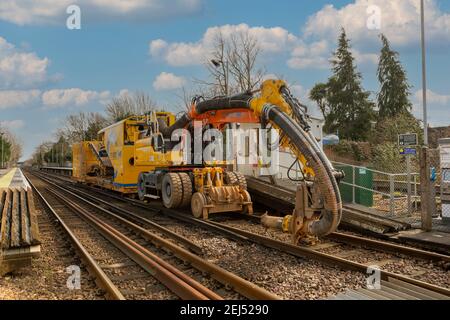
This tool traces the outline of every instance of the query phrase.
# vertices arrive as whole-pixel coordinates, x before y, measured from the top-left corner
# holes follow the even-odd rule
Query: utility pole
[[[428,146],[429,142],[428,139],[428,130],[427,107],[427,91],[426,68],[426,57],[425,34],[425,23],[424,4],[424,0],[421,0],[421,39],[422,61],[422,77],[423,111],[424,133],[424,146]]]
[[[425,15],[424,0],[420,0],[421,18],[421,40],[422,62],[422,84],[423,106],[424,143],[420,157],[421,163],[421,168],[420,172],[421,178],[421,210],[422,230],[427,231],[432,231],[432,213],[436,204],[435,198],[432,195],[431,189],[433,185],[430,178],[430,157],[428,145],[429,145],[428,132],[427,99],[426,61],[425,25]]]

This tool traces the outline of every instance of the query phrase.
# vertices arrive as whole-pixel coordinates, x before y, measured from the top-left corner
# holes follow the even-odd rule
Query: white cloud
[[[355,58],[357,64],[371,64],[375,65],[378,64],[379,60],[379,56],[378,54],[370,53],[363,53],[355,49],[352,50],[354,51],[352,51]]]
[[[178,66],[199,65],[205,60],[213,48],[218,35],[222,34],[225,39],[229,38],[233,35],[248,33],[257,39],[264,54],[273,54],[283,52],[293,47],[298,40],[298,38],[284,29],[280,27],[267,28],[263,27],[251,27],[246,24],[241,24],[237,25],[227,25],[212,27],[208,28],[200,40],[196,42],[180,42],[168,43],[164,40],[160,39],[151,41],[149,45],[149,50],[151,57],[158,58],[165,60],[170,66]]]
[[[341,27],[345,28],[349,36],[355,44],[372,44],[379,45],[378,35],[381,33],[385,34],[395,46],[401,46],[416,45],[420,40],[420,0],[355,0],[354,2],[339,9],[331,5],[326,5],[319,11],[310,17],[304,29],[304,34],[306,38],[335,40],[340,31]],[[442,12],[438,7],[435,0],[425,0],[426,24],[428,41],[440,44],[446,42],[450,42],[450,14]],[[377,6],[380,10],[380,29],[370,30],[367,25],[374,12],[368,12],[369,6]]]
[[[338,9],[332,5],[327,5],[310,17],[303,29],[297,45],[291,51],[291,56],[287,63],[290,68],[297,69],[303,69],[307,68],[322,69],[329,68],[329,59],[336,45],[336,40],[343,26],[352,42],[354,56],[357,64],[367,64],[376,65],[378,61],[378,53],[380,45],[379,34],[382,33],[386,35],[394,47],[417,47],[420,40],[420,21],[419,0],[401,0],[397,1],[387,0],[355,0],[354,2]],[[425,0],[428,44],[433,47],[450,44],[450,14],[441,11],[436,4],[436,0]],[[380,29],[373,30],[368,28],[368,22],[373,13],[367,10],[372,6],[377,6],[380,10]]]
[[[307,92],[304,88],[303,86],[296,84],[297,85],[292,85],[291,84],[290,89],[292,93],[292,94],[298,98],[303,97]]]
[[[23,128],[25,126],[25,122],[22,120],[11,120],[7,121],[0,121],[0,128],[4,128],[12,130],[15,130]]]
[[[33,104],[38,101],[41,93],[39,90],[0,90],[0,110],[3,109],[19,107],[25,106]]]
[[[55,89],[47,91],[42,94],[42,102],[45,107],[50,108],[54,108],[70,106],[84,106],[90,103],[105,103],[110,97],[110,92],[108,91],[97,92],[97,91],[84,90],[77,88],[71,88],[69,89]]]
[[[430,89],[427,89],[427,103],[432,104],[444,106],[448,105],[450,112],[450,95],[446,95],[440,94],[435,92]],[[423,96],[422,98],[423,93],[422,89],[418,90],[414,93],[414,102],[421,105],[423,100]],[[419,107],[422,108],[422,106]]]
[[[162,55],[168,46],[168,43],[165,41],[161,39],[156,39],[158,40],[151,41],[150,45],[150,49],[149,51],[150,55],[154,56],[158,56]]]
[[[427,109],[428,117],[429,121],[432,126],[446,126],[450,125],[450,95],[440,94],[430,89],[427,89]],[[414,93],[412,101],[413,103],[413,113],[417,118],[422,119],[423,117],[422,90],[420,89]]]
[[[201,39],[195,42],[175,42],[169,43],[162,39],[152,40],[149,45],[149,53],[153,58],[162,59],[169,65],[178,67],[182,66],[199,65],[206,61],[213,49],[218,35],[221,34],[225,39],[229,39],[233,35],[245,34],[247,33],[257,39],[264,56],[280,56],[287,53],[291,55],[286,64],[291,68],[296,69],[314,68],[315,69],[324,69],[329,68],[329,59],[333,51],[332,44],[336,39],[332,41],[325,39],[314,41],[309,39],[305,40],[280,27],[252,27],[246,24],[241,24],[237,25],[227,25],[211,27],[206,30]],[[376,54],[368,53],[364,53],[357,50],[353,50],[358,63],[376,63],[378,59]]]
[[[309,44],[301,43],[294,48],[291,53],[291,57],[288,61],[288,66],[294,69],[315,68],[321,69],[325,69],[329,67],[329,63],[328,58],[331,54],[331,50],[327,41],[322,40]]]
[[[167,90],[172,90],[181,88],[186,84],[186,80],[183,77],[177,76],[171,73],[162,72],[160,75],[158,75],[153,83],[153,87],[158,91]]]
[[[118,17],[132,21],[141,20],[146,21],[196,13],[201,11],[203,0],[99,0],[79,0],[74,3],[81,7],[82,22],[83,20],[101,21],[107,19],[113,19]],[[63,27],[67,18],[66,8],[75,2],[72,0],[3,0],[0,3],[0,19],[20,25],[51,24],[61,24]]]
[[[0,88],[22,88],[30,88],[41,84],[49,80],[47,72],[47,69],[50,63],[49,58],[39,58],[35,53],[29,52],[25,52],[17,48],[12,44],[8,42],[4,38],[0,37]]]

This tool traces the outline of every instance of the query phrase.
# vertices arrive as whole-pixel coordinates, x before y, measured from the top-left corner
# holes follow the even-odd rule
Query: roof
[[[443,139],[439,139],[438,142],[439,145],[450,145],[450,138],[441,138]]]

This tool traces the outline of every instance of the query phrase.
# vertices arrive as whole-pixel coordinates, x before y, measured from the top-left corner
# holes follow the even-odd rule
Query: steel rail
[[[145,229],[117,215],[110,211],[95,204],[75,193],[68,190],[64,187],[52,182],[47,182],[50,184],[71,195],[102,212],[115,218],[128,227],[139,232],[143,236],[157,246],[168,249],[170,251],[179,258],[190,263],[195,268],[209,275],[216,280],[228,287],[232,288],[237,292],[250,299],[261,300],[279,300],[280,297],[222,268],[201,258],[181,247],[157,235],[152,233]]]
[[[104,200],[94,196],[86,192],[70,187],[66,186],[66,188],[78,193],[78,194],[83,195],[85,199],[89,199],[96,202],[108,207],[112,209],[111,210],[130,218],[137,223],[141,223],[146,224],[161,232],[163,234],[170,237],[179,242],[184,246],[193,252],[198,255],[202,255],[203,251],[201,247],[197,245],[188,239],[148,219],[142,217],[134,213],[117,206],[111,204]]]
[[[78,253],[83,262],[86,264],[88,270],[92,275],[95,279],[96,283],[106,292],[108,297],[113,300],[125,300],[125,298],[118,288],[114,284],[108,276],[104,272],[99,265],[95,260],[88,252],[75,235],[66,224],[41,193],[35,186],[28,177],[26,177],[32,189],[38,196],[41,201],[47,209],[56,219],[61,227],[67,235],[72,244],[74,248]]]
[[[124,253],[165,286],[183,300],[209,300],[213,296],[217,299],[222,299],[218,295],[194,280],[184,275],[180,277],[180,271],[176,272],[174,267],[170,265],[138,244],[134,241],[123,235],[118,231],[100,220],[60,192],[47,188],[47,190],[55,196],[98,231],[107,239]]]
[[[450,263],[450,256],[433,252],[386,242],[335,232],[326,237],[329,239],[351,245],[358,245],[367,248],[396,254],[400,253],[408,256],[437,262]],[[118,199],[124,202],[131,203],[144,209],[151,210],[163,213],[173,218],[189,223],[193,223],[202,227],[213,228],[215,232],[238,241],[249,241],[249,239],[240,234],[223,228],[223,225],[217,225],[213,226],[207,221],[199,220],[187,215],[182,214],[177,211],[164,208],[155,209],[148,205],[145,205],[135,200],[119,197]],[[252,220],[259,220],[259,217],[255,216],[242,215],[242,217]],[[109,193],[105,196],[117,198],[116,196]]]
[[[48,175],[50,175],[53,179],[57,179],[61,182],[69,182],[74,186],[81,187],[84,189],[95,190],[97,194],[102,194],[108,198],[117,200],[121,202],[126,203],[157,214],[162,214],[170,218],[183,222],[196,225],[203,228],[214,228],[215,232],[229,239],[237,241],[247,241],[248,239],[241,235],[229,231],[220,227],[209,225],[206,221],[195,219],[189,214],[160,206],[147,205],[137,200],[129,198],[125,198],[114,193],[81,184],[81,185],[71,180],[66,179],[54,174],[48,174],[45,175],[32,173],[37,176],[44,177],[44,179],[49,179]],[[91,199],[99,197],[90,196]],[[79,192],[78,187],[75,191]],[[110,207],[114,205],[108,204]]]
[[[365,273],[367,272],[367,266],[362,264],[338,257],[315,251],[316,250],[296,246],[255,234],[242,230],[211,221],[199,220],[170,209],[162,208],[153,208],[149,205],[145,205],[135,200],[122,198],[108,193],[104,193],[105,195],[140,207],[144,209],[159,212],[181,221],[192,223],[203,227],[211,231],[224,235],[228,233],[234,239],[236,235],[240,236],[239,240],[244,241],[250,241],[302,258],[308,258],[320,261],[333,266],[338,265],[345,269],[349,269]],[[441,294],[447,298],[450,297],[450,290],[446,288],[441,287],[401,275],[385,271],[381,271],[383,279],[394,278]],[[448,256],[434,253],[412,248],[406,249],[399,249],[411,255],[421,256],[434,261],[448,261]],[[380,250],[380,242],[363,238],[356,237],[358,241],[363,242],[367,247],[372,246],[372,248]],[[397,246],[391,243],[389,247],[390,252],[398,253],[398,251],[393,251]],[[350,239],[344,236],[340,240]],[[398,246],[402,248],[407,247]]]
[[[396,254],[403,254],[412,257],[442,263],[450,263],[450,256],[433,252],[387,242],[383,241],[375,240],[354,235],[351,235],[339,232],[334,232],[324,238],[351,245],[359,245],[359,246],[384,252],[388,252]],[[249,220],[260,221],[261,216],[241,214],[242,217]]]
[[[368,268],[366,265],[328,254],[316,251],[311,249],[293,245],[242,230],[214,222],[209,223],[220,226],[232,232],[238,233],[259,244],[302,258],[309,258],[320,261],[329,265],[334,266],[338,265],[344,268],[366,273]],[[391,278],[399,280],[437,293],[443,296],[441,298],[450,299],[450,289],[438,286],[418,280],[402,275],[382,270],[380,270],[383,281]]]
[[[357,236],[340,233],[333,233],[326,237],[334,241],[340,242],[352,245],[360,245],[360,246],[385,252],[388,252],[398,254],[403,254],[409,256],[432,261],[437,262],[450,263],[450,256],[446,255],[414,248],[381,241],[364,238]]]

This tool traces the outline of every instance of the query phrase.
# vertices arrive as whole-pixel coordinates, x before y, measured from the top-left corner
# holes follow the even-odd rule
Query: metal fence
[[[420,176],[418,172],[414,172],[410,161],[405,172],[401,173],[389,173],[363,166],[352,165],[340,162],[332,162],[337,170],[342,170],[345,174],[345,179],[340,183],[341,194],[344,202],[358,204],[376,209],[381,212],[385,212],[387,217],[394,218],[407,218],[416,220],[420,218]]]

